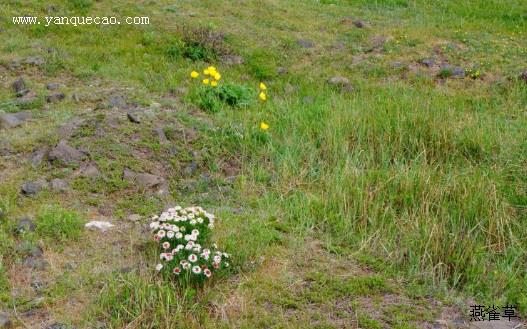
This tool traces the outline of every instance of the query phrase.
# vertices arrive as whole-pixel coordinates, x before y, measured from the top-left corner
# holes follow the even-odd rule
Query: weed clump
[[[65,242],[71,240],[77,240],[81,235],[83,224],[81,218],[76,212],[58,208],[59,209],[51,208],[46,208],[43,212],[38,215],[36,223],[36,232],[41,236],[48,239],[52,239],[61,242]]]

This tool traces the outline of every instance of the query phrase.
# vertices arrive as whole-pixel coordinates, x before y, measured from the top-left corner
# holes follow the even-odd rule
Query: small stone
[[[244,60],[243,57],[236,55],[225,55],[221,57],[221,61],[225,64],[230,65],[239,65],[244,64]]]
[[[50,90],[54,90],[58,89],[60,85],[57,83],[48,83],[46,86],[47,89]]]
[[[90,222],[85,224],[85,226],[86,228],[94,230],[97,229],[103,232],[105,232],[115,226],[109,222],[105,221],[92,221]]]
[[[184,169],[184,174],[187,176],[191,176],[195,173],[198,168],[197,162],[193,161]]]
[[[137,112],[128,112],[127,115],[128,118],[131,122],[139,124],[140,122],[141,124],[141,118]]]
[[[78,176],[89,178],[95,178],[99,176],[100,174],[100,172],[97,166],[91,163],[90,163],[85,166],[79,169],[79,170],[77,173]]]
[[[20,233],[27,232],[32,232],[34,231],[36,227],[34,222],[31,218],[27,217],[22,217],[18,222],[16,228],[16,232],[20,234]]]
[[[307,39],[299,39],[301,40],[297,40],[297,44],[302,47],[305,48],[311,48],[315,47],[315,43],[311,40]]]
[[[39,66],[44,64],[45,62],[45,61],[42,57],[38,56],[30,56],[32,57],[27,57],[27,58],[23,60],[23,64]]]
[[[429,68],[433,67],[435,63],[435,60],[432,58],[423,58],[425,59],[420,59],[418,62],[419,64]]]
[[[25,195],[30,197],[34,196],[39,193],[42,189],[46,188],[48,185],[47,181],[43,179],[39,179],[39,180],[27,182],[23,184],[21,188],[21,192]]]
[[[465,76],[465,70],[463,68],[459,67],[454,67],[452,70],[452,75],[453,77],[464,78]]]
[[[45,270],[48,265],[47,261],[46,261],[40,257],[37,257],[31,256],[26,258],[25,258],[23,262],[24,265],[29,267],[33,269],[40,270]]]
[[[0,312],[0,328],[10,328],[12,325],[12,323],[8,313],[2,312]]]
[[[526,70],[520,75],[520,79],[522,79],[526,84],[527,82],[527,70]]]
[[[31,165],[34,169],[38,168],[42,163],[49,149],[45,148],[41,148],[36,150],[29,155],[28,160]]]
[[[57,192],[58,193],[62,193],[68,190],[68,184],[65,180],[56,178],[52,180],[51,180],[50,184],[53,191]]]
[[[79,162],[87,157],[83,152],[82,152],[68,145],[65,140],[61,140],[54,149],[50,152],[48,156],[49,160],[53,162],[56,161],[60,161],[66,163],[72,163]]]
[[[0,128],[9,129],[7,128],[12,128],[16,127],[20,125],[24,122],[32,118],[32,113],[29,111],[20,111],[22,112],[4,114],[0,115]]]
[[[24,79],[21,77],[20,77],[12,83],[12,88],[15,93],[16,93],[17,97],[20,97],[26,95],[29,91],[26,86]]]
[[[23,95],[23,96],[18,98],[14,100],[14,104],[18,106],[25,106],[31,104],[36,101],[37,101],[38,98],[36,93],[32,91],[28,91],[28,92]]]
[[[284,67],[278,67],[277,69],[277,73],[281,75],[287,74],[288,73],[288,69]]]
[[[53,103],[61,101],[65,99],[65,94],[60,92],[61,93],[55,93],[46,97],[46,102],[51,103]]]
[[[129,215],[128,218],[129,221],[136,222],[140,220],[141,220],[141,216],[138,214],[131,214],[133,215]]]
[[[358,28],[364,28],[366,25],[364,21],[360,20],[354,20],[353,23],[354,26]]]
[[[158,127],[153,129],[154,133],[157,134],[158,138],[160,144],[164,144],[168,143],[168,139],[165,133],[163,128],[162,127]]]
[[[108,107],[111,108],[127,108],[127,104],[125,98],[122,96],[110,96],[108,100]]]
[[[127,169],[125,169],[123,174],[123,178],[128,181],[132,182],[136,184],[142,188],[150,188],[158,186],[164,183],[166,181],[162,177],[147,173],[137,173]]]

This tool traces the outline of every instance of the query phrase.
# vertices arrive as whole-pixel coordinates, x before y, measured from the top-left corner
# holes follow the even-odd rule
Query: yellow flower
[[[259,94],[259,98],[263,101],[266,101],[267,98],[265,93],[263,91]]]
[[[264,131],[268,130],[269,129],[269,125],[266,123],[262,121],[260,124],[260,129]]]
[[[209,66],[207,69],[210,71],[208,72],[214,72],[212,71],[216,72],[216,68],[213,66]]]
[[[195,71],[192,71],[190,75],[191,75],[191,78],[197,78],[199,75],[199,73]]]
[[[205,79],[201,82],[203,82],[203,84],[208,85],[209,83],[209,79]]]
[[[214,76],[215,81],[216,80],[220,80],[221,78],[221,74],[220,74],[216,72]]]
[[[207,69],[206,69],[202,72],[206,75],[209,75],[210,73],[211,72]]]
[[[214,80],[210,82],[210,83],[212,87],[216,87],[218,85],[217,81]]]
[[[267,87],[266,86],[262,81],[259,86],[260,89],[263,90],[267,90]]]

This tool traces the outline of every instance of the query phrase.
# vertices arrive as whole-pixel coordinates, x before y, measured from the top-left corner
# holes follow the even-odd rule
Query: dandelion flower
[[[203,79],[202,83],[206,85],[208,85],[210,81],[208,80],[210,79]]]
[[[206,69],[202,72],[206,75],[209,75],[210,73],[208,69]]]
[[[267,90],[267,89],[266,85],[262,82],[259,84],[259,88],[262,90]]]
[[[216,73],[214,76],[215,81],[216,80],[220,80],[221,78],[221,74],[217,72]]]
[[[217,81],[213,80],[214,81],[210,81],[212,82],[210,83],[212,87],[216,87],[218,85]]]
[[[190,75],[191,75],[191,78],[195,78],[199,77],[199,73],[195,71],[192,71]]]
[[[268,130],[269,129],[269,125],[267,123],[263,122],[261,122],[260,125],[260,129],[264,131]]]
[[[263,91],[259,94],[259,98],[263,101],[266,101],[267,97],[265,93]]]

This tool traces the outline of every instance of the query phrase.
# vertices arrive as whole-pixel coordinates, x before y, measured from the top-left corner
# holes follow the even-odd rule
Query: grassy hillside
[[[76,0],[52,2],[8,0],[0,4],[2,15],[0,30],[0,114],[28,113],[33,117],[17,127],[0,129],[0,291],[1,309],[17,327],[41,328],[57,323],[84,328],[176,328],[180,327],[301,328],[425,328],[467,320],[469,301],[487,305],[516,304],[523,315],[527,310],[527,223],[527,78],[519,77],[527,68],[527,3],[520,0],[427,1],[423,0],[290,1],[104,1]],[[156,249],[147,230],[149,218],[175,203],[184,206],[199,205],[215,213],[219,219],[214,238],[233,255],[231,272],[200,289],[182,288],[155,275]],[[150,25],[81,26],[45,25],[44,16],[149,16]],[[82,160],[56,161],[49,154],[61,140],[82,153]],[[222,73],[220,96],[201,83],[203,69],[212,64]],[[125,171],[154,174],[163,184],[145,186],[126,178]],[[106,220],[116,225],[105,234],[82,227],[90,220]],[[13,25],[13,15],[40,16],[41,25]],[[17,96],[12,83],[22,76],[26,90]],[[267,101],[258,100],[258,83],[267,84]],[[24,183],[47,181],[35,194]],[[189,76],[193,69],[202,74],[197,80]],[[260,130],[261,121],[270,126]]]

